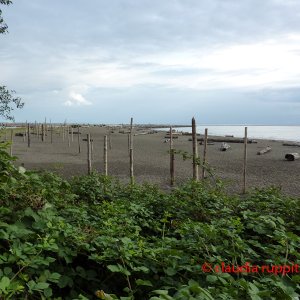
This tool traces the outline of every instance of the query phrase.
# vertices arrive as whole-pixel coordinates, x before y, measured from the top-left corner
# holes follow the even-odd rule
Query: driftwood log
[[[244,139],[234,138],[227,138],[223,137],[225,138],[208,138],[208,142],[219,142],[236,143],[244,143]],[[248,139],[247,142],[248,144],[257,143],[257,141],[255,140]],[[204,138],[197,138],[197,141],[202,142],[204,141]],[[191,137],[189,140],[190,141],[192,141]]]
[[[300,143],[283,143],[283,146],[287,146],[300,147]]]
[[[267,147],[257,152],[257,155],[261,155],[269,152],[273,149],[271,147],[267,146]]]
[[[285,159],[289,161],[295,161],[293,160],[299,159],[300,156],[299,153],[289,153],[285,155]]]
[[[221,145],[220,149],[221,151],[225,151],[229,149],[230,147],[231,146],[226,143],[224,141]]]

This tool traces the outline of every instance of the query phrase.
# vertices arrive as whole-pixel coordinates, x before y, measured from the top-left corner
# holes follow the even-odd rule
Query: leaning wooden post
[[[30,125],[28,122],[27,127],[27,140],[28,148],[30,148]]]
[[[208,131],[208,130],[206,127],[205,129],[204,142],[203,157],[202,174],[202,179],[204,179],[206,174],[206,163],[207,147]]]
[[[170,128],[170,185],[173,186],[175,181],[175,168],[174,164],[175,160],[174,150],[173,143],[173,136],[172,125]]]
[[[10,156],[14,155],[13,154],[13,129],[11,129],[10,142],[11,143],[10,146]]]
[[[91,145],[90,134],[87,134],[87,155],[88,171],[88,175],[90,175],[92,170],[91,154]]]
[[[106,177],[108,174],[107,156],[107,135],[105,135],[104,138],[104,173]]]
[[[132,185],[134,183],[133,166],[133,118],[131,118],[130,129],[130,149],[129,153],[130,159],[130,181]]]
[[[79,124],[77,127],[78,142],[78,153],[81,153],[80,136]]]
[[[193,179],[197,181],[199,180],[199,174],[197,161],[198,157],[197,141],[196,124],[194,116],[192,119],[192,135],[193,153]]]
[[[246,176],[247,160],[247,127],[245,127],[244,145],[244,151],[243,168],[243,192],[245,195],[246,191]]]

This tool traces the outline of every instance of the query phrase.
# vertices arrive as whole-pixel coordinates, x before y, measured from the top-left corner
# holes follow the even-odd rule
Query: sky
[[[16,121],[42,121],[46,118],[54,122],[107,123],[129,123],[132,116],[135,123],[190,124],[193,115],[198,124],[231,124],[300,125],[300,0],[80,0],[15,0],[11,6],[1,6],[3,16],[8,26],[9,34],[0,35],[0,85],[5,85],[23,99],[25,105],[23,109],[14,111]]]

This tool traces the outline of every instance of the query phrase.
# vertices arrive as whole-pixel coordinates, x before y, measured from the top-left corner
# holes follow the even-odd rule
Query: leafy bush
[[[299,264],[300,260],[300,206],[299,200],[284,196],[277,189],[257,190],[244,197],[226,195],[219,186],[216,188],[192,181],[168,193],[152,185],[123,185],[114,179],[95,173],[89,176],[77,177],[68,182],[51,173],[38,173],[15,169],[10,158],[1,147],[0,152],[0,299],[192,299],[296,299],[300,291],[300,273],[288,274],[284,276],[264,273],[246,273],[206,272],[201,268],[204,263],[214,266],[222,264],[240,266],[248,262],[254,265],[284,265]]]

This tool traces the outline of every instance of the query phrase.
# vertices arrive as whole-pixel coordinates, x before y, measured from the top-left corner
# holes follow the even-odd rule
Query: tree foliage
[[[25,105],[24,104],[19,97],[15,97],[13,96],[15,92],[12,90],[7,89],[6,86],[0,86],[0,116],[4,117],[6,119],[10,120],[14,120],[14,118],[11,114],[11,112],[15,109],[12,107],[16,106],[16,108],[21,108]],[[3,34],[7,32],[7,25],[4,21],[3,17],[2,16],[2,11],[0,8],[0,34]],[[8,5],[12,3],[12,1],[8,0],[0,0],[0,4],[4,5]]]
[[[1,34],[7,32],[7,25],[4,21],[4,20],[2,16],[2,11],[0,8],[0,32]],[[11,1],[9,0],[0,0],[0,4],[7,5],[11,4]]]

